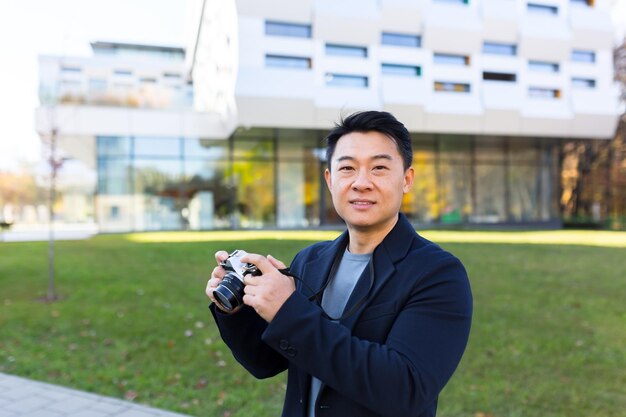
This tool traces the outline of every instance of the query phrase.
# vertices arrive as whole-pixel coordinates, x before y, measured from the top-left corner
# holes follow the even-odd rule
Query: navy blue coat
[[[296,255],[290,267],[292,273],[306,282],[306,287],[297,281],[297,291],[290,296],[269,324],[247,305],[234,315],[225,315],[211,308],[222,337],[238,361],[257,378],[272,377],[288,368],[287,390],[282,415],[286,417],[306,417],[311,374],[323,382],[315,409],[317,417],[404,416],[424,417],[435,415],[438,395],[457,367],[468,341],[472,310],[472,297],[466,270],[457,258],[417,234],[404,215],[400,214],[398,223],[373,252],[374,280],[370,281],[370,268],[365,269],[346,306],[346,312],[366,296],[354,313],[338,322],[326,318],[318,304],[309,300],[310,289],[320,289],[327,278],[336,254],[344,249],[349,241],[347,231],[333,242],[321,242],[306,248]]]

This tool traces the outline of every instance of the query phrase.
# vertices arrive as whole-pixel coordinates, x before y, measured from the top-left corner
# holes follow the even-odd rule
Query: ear
[[[325,179],[329,192],[332,188],[332,181],[330,172],[328,168],[326,168],[324,174]]]
[[[406,194],[409,192],[413,184],[414,180],[414,168],[411,166],[406,170],[404,174],[403,193]]]

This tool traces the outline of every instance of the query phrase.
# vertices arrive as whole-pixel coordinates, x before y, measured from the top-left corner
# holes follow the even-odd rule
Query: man
[[[288,369],[288,381],[282,416],[290,417],[435,416],[438,395],[458,365],[468,340],[472,309],[472,297],[465,269],[457,258],[417,234],[404,215],[399,213],[403,196],[410,191],[414,178],[410,135],[403,125],[387,112],[368,111],[353,114],[338,124],[327,137],[327,167],[325,177],[336,211],[347,224],[347,231],[334,241],[317,243],[299,252],[288,269],[297,280],[283,273],[285,265],[274,257],[248,254],[241,260],[255,264],[263,275],[246,277],[242,307],[228,315],[216,306],[213,292],[225,274],[222,267],[215,268],[205,290],[213,302],[211,309],[223,339],[239,362],[257,378],[270,377]],[[218,264],[229,256],[221,251],[215,254]]]

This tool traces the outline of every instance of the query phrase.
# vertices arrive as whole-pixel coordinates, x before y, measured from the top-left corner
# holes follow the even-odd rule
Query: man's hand
[[[254,264],[263,274],[259,276],[246,275],[243,302],[253,308],[264,319],[268,322],[271,322],[278,311],[295,290],[295,283],[292,277],[283,274],[277,270],[286,268],[284,263],[269,255],[265,257],[255,254],[248,254],[241,258],[242,262],[248,262]]]
[[[219,251],[215,253],[215,258],[218,265],[214,269],[212,273],[211,277],[208,281],[206,288],[206,294],[215,305],[219,309],[225,313],[231,314],[239,310],[242,306],[238,307],[231,311],[226,311],[221,308],[219,303],[216,302],[213,292],[219,285],[226,274],[226,272],[223,267],[220,266],[220,263],[226,260],[229,256],[228,252],[224,251]]]

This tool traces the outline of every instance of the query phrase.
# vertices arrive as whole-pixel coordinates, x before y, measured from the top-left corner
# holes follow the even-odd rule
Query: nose
[[[372,188],[372,183],[369,177],[367,169],[362,169],[358,171],[356,176],[352,184],[352,189],[358,191],[368,190]]]

